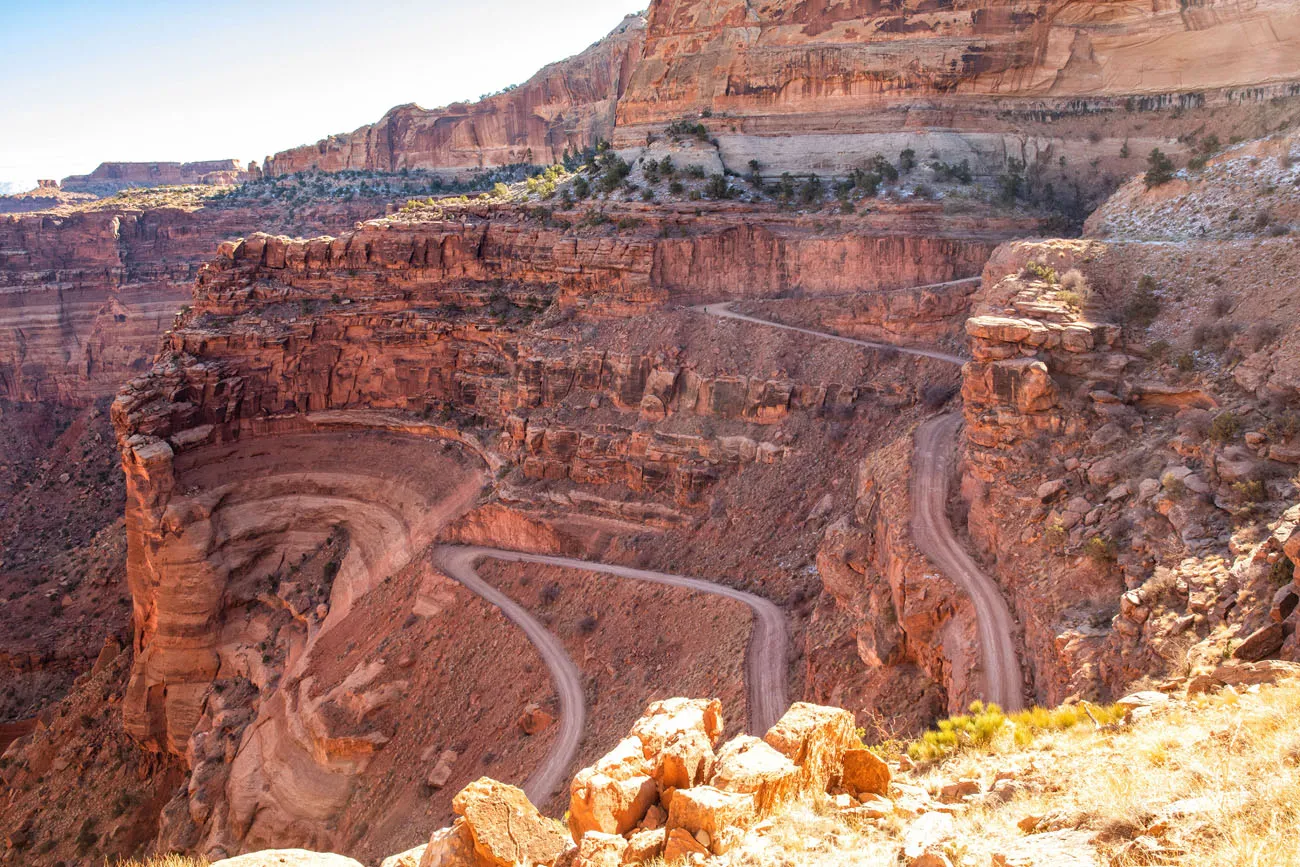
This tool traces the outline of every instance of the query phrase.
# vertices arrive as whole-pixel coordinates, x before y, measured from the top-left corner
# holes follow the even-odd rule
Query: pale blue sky
[[[152,0],[0,0],[0,180],[29,188],[37,177],[57,178],[91,171],[101,160],[182,161],[233,157],[246,161],[376,121],[392,105],[414,102],[433,107],[491,92],[526,79],[541,66],[583,50],[639,8],[633,0],[625,6],[615,0],[372,0],[278,0],[205,3]]]

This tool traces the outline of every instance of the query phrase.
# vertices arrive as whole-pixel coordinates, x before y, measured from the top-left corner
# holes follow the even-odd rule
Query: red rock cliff
[[[547,67],[525,83],[505,93],[471,104],[456,104],[429,111],[413,104],[396,107],[375,124],[277,154],[266,161],[267,174],[283,175],[314,168],[330,171],[357,169],[395,171],[405,168],[468,170],[489,166],[522,163],[558,163],[566,150],[579,151],[613,135],[615,105],[642,50],[644,19],[630,15],[611,34],[580,54]]]

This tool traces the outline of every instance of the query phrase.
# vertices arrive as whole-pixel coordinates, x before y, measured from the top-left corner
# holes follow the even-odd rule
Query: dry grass
[[[896,781],[933,791],[958,779],[978,779],[986,790],[999,772],[1011,772],[1018,789],[1006,802],[986,797],[955,806],[956,836],[944,849],[956,867],[987,867],[994,854],[1034,839],[1018,827],[1027,817],[1041,818],[1036,831],[1078,831],[1091,840],[1101,864],[1117,867],[1172,863],[1189,867],[1300,867],[1300,727],[1300,683],[1292,682],[1239,695],[1231,691],[1184,701],[1133,724],[1096,728],[1081,721],[1060,729],[1044,724],[1026,745],[1005,738],[993,749],[966,749]],[[732,865],[896,865],[908,820],[897,816],[878,821],[853,820],[824,805],[803,805],[775,819],[725,860]]]
[[[138,859],[117,862],[112,867],[207,867],[209,862],[204,859],[174,854],[169,854]]]

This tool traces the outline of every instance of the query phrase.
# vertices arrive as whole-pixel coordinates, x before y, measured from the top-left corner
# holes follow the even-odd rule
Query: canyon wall
[[[1162,0],[1146,6],[1102,2],[870,2],[833,3],[781,0],[758,7],[737,1],[655,0],[644,18],[630,18],[610,36],[575,58],[553,65],[513,92],[433,111],[402,105],[373,125],[269,158],[267,171],[427,168],[462,170],[521,162],[548,163],[605,138],[630,151],[681,119],[702,123],[727,168],[744,173],[755,160],[766,177],[792,172],[842,175],[880,153],[891,157],[910,147],[922,160],[967,161],[976,175],[997,176],[1015,159],[1043,178],[1093,193],[1112,190],[1120,178],[1137,170],[1153,147],[1180,154],[1196,136],[1249,137],[1266,134],[1300,111],[1300,13],[1287,1],[1184,3]]]
[[[252,233],[259,225],[306,233],[338,231],[385,210],[382,201],[328,204],[304,208],[292,216],[275,205],[140,208],[128,206],[80,209],[74,212],[0,217],[0,399],[81,402],[112,395],[123,382],[146,369],[157,348],[158,339],[180,309],[190,303],[193,282],[201,262],[209,259],[220,241]]]
[[[452,538],[671,565],[684,554],[704,573],[773,595],[808,592],[800,575],[756,563],[754,551],[773,544],[811,551],[819,517],[774,538],[771,523],[814,512],[845,466],[823,456],[832,435],[851,456],[911,417],[929,367],[837,347],[804,348],[802,336],[758,341],[681,304],[796,290],[818,294],[852,287],[896,286],[966,275],[987,255],[992,240],[874,234],[870,216],[830,229],[768,207],[707,206],[671,238],[661,230],[671,213],[622,231],[560,224],[563,218],[471,203],[420,217],[400,213],[342,235],[301,240],[259,234],[226,243],[197,276],[191,309],[176,320],[152,369],[123,388],[112,409],[126,475],[128,572],[134,602],[135,658],[124,702],[126,730],[151,749],[185,757],[194,782],[166,811],[163,837],[185,848],[230,852],[286,840],[313,845],[345,843],[378,773],[400,758],[390,745],[415,735],[420,712],[391,709],[395,657],[358,644],[363,622],[383,622],[374,640],[407,634],[391,625],[427,617],[424,598],[445,595],[424,572],[430,542]],[[969,614],[949,599],[938,614],[922,612],[936,592],[913,564],[897,583],[904,623],[880,629],[908,651],[854,659],[891,670],[877,679],[901,694],[923,696],[899,722],[910,727],[953,694],[965,699]],[[760,490],[789,487],[792,476],[808,482],[798,507]],[[257,692],[231,729],[233,688]],[[408,701],[432,711],[435,695]],[[880,571],[899,572],[881,552]],[[859,413],[874,423],[849,425]]]
[[[551,164],[559,162],[566,152],[578,152],[613,136],[615,106],[641,53],[645,19],[630,15],[610,34],[580,54],[547,67],[519,86],[476,103],[461,103],[429,111],[413,104],[393,108],[377,123],[309,145],[278,153],[264,161],[267,175],[284,175],[308,169],[331,171],[358,169],[393,171],[422,168],[468,171],[485,167],[520,163]]]

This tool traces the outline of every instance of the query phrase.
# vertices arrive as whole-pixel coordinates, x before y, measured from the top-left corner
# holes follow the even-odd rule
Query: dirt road
[[[749,606],[755,614],[746,660],[747,695],[750,732],[760,735],[773,725],[788,707],[787,662],[788,630],[784,612],[768,599],[704,580],[623,566],[595,563],[579,559],[478,547],[439,546],[434,559],[450,575],[476,594],[499,607],[510,620],[520,626],[538,649],[553,676],[560,699],[559,732],[549,758],[531,776],[523,789],[536,804],[548,800],[566,781],[575,761],[585,721],[585,705],[580,673],[558,639],[533,616],[499,590],[484,582],[474,570],[474,563],[483,558],[550,565],[595,572],[623,578],[685,588],[739,601]]]
[[[957,539],[947,515],[948,487],[961,417],[954,412],[925,422],[916,430],[912,465],[911,528],[915,543],[927,558],[970,597],[975,607],[984,674],[984,696],[1009,711],[1023,708],[1022,676],[1017,657],[1014,620],[996,582],[982,572]],[[797,332],[811,336],[876,349],[889,348],[904,353],[961,365],[968,359],[939,351],[877,343],[780,323],[734,312],[725,302],[697,308],[708,314]]]
[[[1022,678],[1016,652],[1014,620],[998,587],[978,566],[956,538],[947,514],[948,488],[961,418],[956,412],[927,420],[915,432],[911,488],[911,531],[915,544],[942,573],[966,592],[975,606],[979,639],[984,670],[984,696],[1007,710],[1020,710],[1023,706]]]
[[[845,343],[871,349],[896,351],[905,354],[929,358],[960,365],[969,360],[962,357],[936,350],[883,343],[858,339],[786,324],[738,313],[731,309],[731,302],[725,302],[696,308],[710,315],[801,333],[821,339]]]

